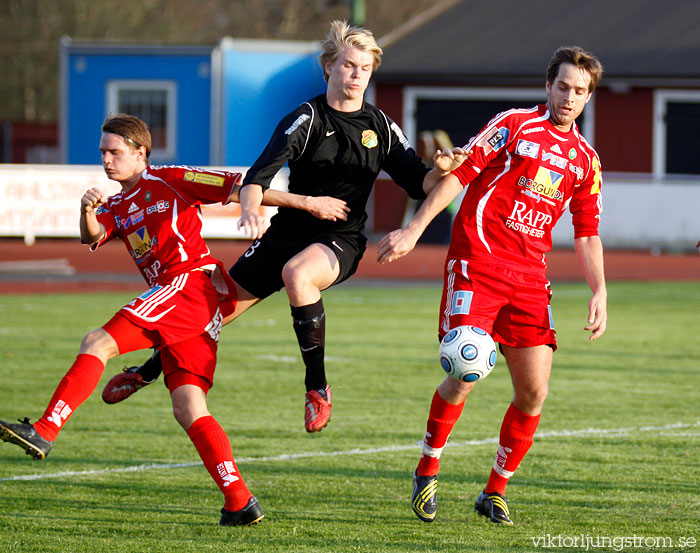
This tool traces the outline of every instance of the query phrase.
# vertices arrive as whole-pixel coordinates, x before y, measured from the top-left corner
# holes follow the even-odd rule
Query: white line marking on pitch
[[[6,478],[0,478],[0,482],[21,481],[29,481],[53,478],[133,472],[162,469],[171,469],[200,466],[202,462],[192,462],[188,463],[147,464],[125,467],[78,471],[65,471],[56,473],[25,475]],[[677,423],[660,426],[631,427],[611,429],[590,429],[538,432],[534,438],[583,437],[599,436],[598,437],[627,435],[636,433],[700,427],[700,421],[693,423]],[[343,451],[325,452],[310,452],[295,454],[284,454],[275,456],[240,458],[235,459],[238,464],[243,463],[294,460],[315,457],[325,457],[369,454],[410,450],[422,446],[422,441],[415,444],[364,449],[357,448]],[[451,448],[469,446],[489,445],[498,443],[498,437],[476,440],[457,442],[450,442],[445,446]],[[661,434],[673,436],[677,434]]]

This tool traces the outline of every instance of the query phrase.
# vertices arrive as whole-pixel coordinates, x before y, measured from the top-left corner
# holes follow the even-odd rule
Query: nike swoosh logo
[[[337,243],[336,241],[332,241],[332,245],[334,245],[338,250],[343,251],[344,251]]]
[[[332,135],[337,131],[333,130],[331,131],[326,131],[326,137],[328,137]]]
[[[303,347],[300,347],[301,352],[307,352],[312,350],[318,347],[319,346],[315,345],[307,348]]]

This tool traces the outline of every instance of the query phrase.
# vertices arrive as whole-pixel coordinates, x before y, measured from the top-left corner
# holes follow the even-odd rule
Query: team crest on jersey
[[[569,159],[573,161],[577,156],[577,152],[575,148],[571,148],[568,153]]]
[[[127,236],[129,243],[131,246],[133,255],[135,259],[140,258],[151,250],[153,246],[156,242],[156,238],[151,239],[149,235],[146,227],[139,228],[133,233]]]
[[[192,171],[186,171],[184,175],[184,179],[191,182],[213,186],[222,187],[224,183],[224,178],[218,176],[207,174],[199,173]]]
[[[361,142],[363,146],[369,149],[378,146],[378,138],[376,132],[372,130],[364,130],[362,133]]]

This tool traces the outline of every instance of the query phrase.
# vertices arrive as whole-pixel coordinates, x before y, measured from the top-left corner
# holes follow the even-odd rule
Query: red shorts
[[[120,354],[143,349],[159,348],[161,352],[161,361],[166,385],[171,392],[176,388],[185,384],[193,384],[198,386],[206,392],[213,386],[213,378],[216,365],[217,343],[206,333],[186,339],[183,341],[163,346],[157,332],[145,329],[138,326],[124,316],[121,311],[112,317],[102,328],[111,335],[117,344]]]
[[[525,347],[549,345],[556,350],[556,339],[550,304],[551,292],[549,281],[539,276],[495,266],[448,258],[445,265],[443,292],[440,311],[439,335],[440,339],[452,328],[463,325],[477,326],[490,333],[495,341],[501,344],[514,347]]]
[[[196,270],[176,276],[169,284],[155,286],[130,302],[121,309],[119,313],[138,326],[158,334],[162,346],[178,342],[207,332],[214,340],[218,341],[224,314],[231,311],[228,305],[220,303],[221,298],[208,273],[204,271]]]
[[[178,276],[169,284],[156,286],[127,304],[110,320],[103,327],[116,341],[120,354],[154,347],[160,350],[166,385],[171,391],[182,384],[195,384],[206,391],[212,386],[216,360],[217,344],[224,315],[231,312],[234,302],[221,302],[222,298],[213,284],[208,273],[203,271],[193,271]]]

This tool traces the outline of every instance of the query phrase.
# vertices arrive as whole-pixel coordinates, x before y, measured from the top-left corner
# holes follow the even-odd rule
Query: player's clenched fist
[[[106,202],[106,197],[102,191],[98,188],[94,187],[86,191],[81,200],[81,210],[86,213],[93,212]]]

